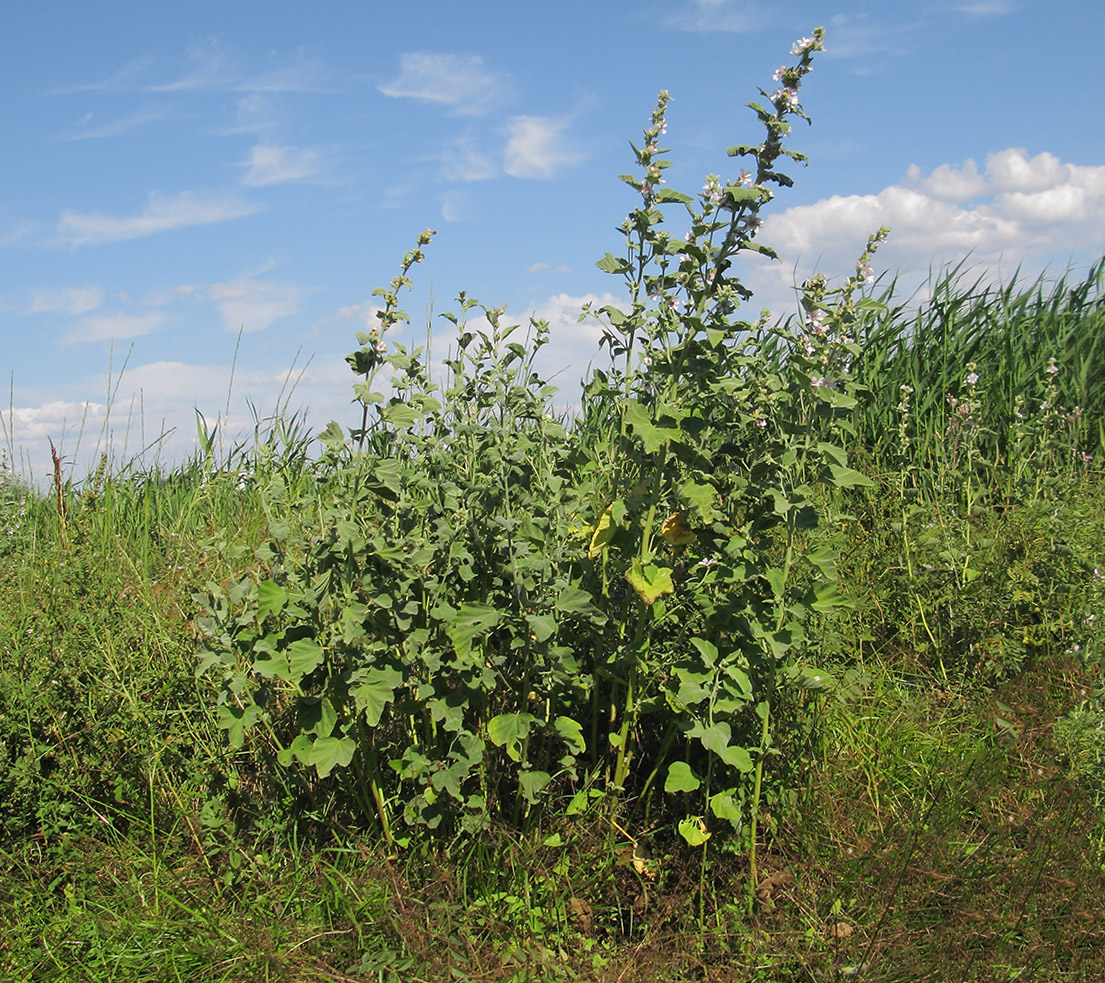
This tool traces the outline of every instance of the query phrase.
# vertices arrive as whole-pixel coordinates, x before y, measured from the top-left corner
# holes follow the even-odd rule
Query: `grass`
[[[102,470],[55,500],[0,470],[0,916],[0,978],[15,981],[597,980],[601,981],[1096,980],[1105,976],[1105,838],[1100,771],[1101,674],[1096,622],[1105,594],[1105,489],[1096,470],[1102,458],[1100,265],[1081,287],[976,289],[945,279],[919,315],[890,302],[857,369],[868,389],[852,454],[875,484],[847,494],[847,516],[815,534],[838,548],[841,585],[854,604],[817,622],[815,648],[842,681],[834,691],[794,697],[791,738],[781,742],[765,783],[754,912],[747,914],[747,844],[735,837],[692,850],[664,814],[638,829],[630,800],[618,814],[550,808],[535,827],[498,826],[455,841],[425,837],[397,850],[329,806],[334,787],[314,786],[252,751],[228,748],[213,716],[211,690],[194,677],[198,608],[192,594],[255,570],[269,528],[261,489],[278,473],[289,487],[316,487],[302,420],[284,423],[216,469],[206,456],[166,473]],[[947,394],[977,399],[975,425],[950,442]],[[1042,400],[1084,409],[1057,429]],[[975,363],[984,395],[964,394],[965,364]],[[901,385],[926,395],[902,410]]]

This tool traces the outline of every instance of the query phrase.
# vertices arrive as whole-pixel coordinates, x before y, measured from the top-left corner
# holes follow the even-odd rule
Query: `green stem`
[[[757,848],[759,803],[761,795],[763,768],[769,741],[770,701],[765,701],[760,705],[763,707],[762,718],[763,723],[761,735],[760,750],[755,771],[750,828],[749,883],[747,903],[747,912],[750,917],[753,913],[757,882]]]

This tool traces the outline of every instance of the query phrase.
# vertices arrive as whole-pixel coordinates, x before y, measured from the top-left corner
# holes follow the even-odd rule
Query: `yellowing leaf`
[[[679,821],[677,828],[680,834],[688,844],[693,847],[701,845],[710,839],[711,835],[707,830],[701,817],[690,817]]]
[[[665,520],[661,527],[661,534],[665,541],[673,545],[686,545],[694,542],[697,538],[688,525],[684,512],[680,511],[674,513]]]
[[[674,585],[672,579],[672,569],[664,567],[658,568],[651,564],[642,567],[639,560],[634,560],[633,566],[625,575],[626,579],[635,590],[646,605],[652,605],[659,598],[661,594],[674,592]]]
[[[611,507],[608,506],[595,527],[588,551],[588,557],[593,558],[606,548],[614,534],[615,528],[612,522]]]

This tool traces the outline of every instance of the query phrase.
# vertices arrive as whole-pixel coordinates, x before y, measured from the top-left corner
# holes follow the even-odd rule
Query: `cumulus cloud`
[[[566,120],[537,116],[515,116],[508,123],[509,137],[504,153],[504,169],[506,173],[519,178],[551,178],[564,167],[574,165],[583,159],[583,155],[565,144],[562,135],[568,124]]]
[[[83,314],[96,308],[103,302],[103,289],[94,285],[76,287],[67,287],[55,289],[36,289],[32,291],[31,300],[27,310],[27,314],[46,313],[57,313],[72,316]]]
[[[146,207],[138,216],[122,217],[93,213],[63,212],[57,227],[57,244],[74,248],[139,238],[179,228],[221,222],[255,213],[261,207],[235,196],[210,196],[185,192],[175,196],[165,196],[155,192],[150,194]]]
[[[51,400],[36,406],[17,406],[2,412],[6,427],[16,442],[21,443],[31,440],[41,440],[49,436],[57,440],[65,433],[82,424],[95,423],[103,420],[108,410],[104,404],[86,401],[60,400]]]
[[[293,315],[299,312],[306,297],[311,293],[311,289],[284,282],[242,279],[212,285],[206,289],[207,296],[216,303],[227,331],[250,333],[266,329],[276,320]]]
[[[868,235],[883,225],[892,229],[889,241],[880,251],[877,266],[925,276],[931,267],[965,259],[980,267],[1040,268],[1052,256],[1073,256],[1080,250],[1099,250],[1105,239],[1105,167],[1068,164],[1048,152],[1031,156],[1023,149],[1009,148],[989,156],[981,169],[973,160],[942,165],[927,174],[911,166],[904,181],[874,194],[830,197],[811,205],[794,207],[766,219],[759,240],[775,248],[784,260],[768,271],[762,263],[751,269],[750,280],[778,303],[783,287],[791,297],[791,280],[801,281],[816,267],[826,273],[848,274]]]
[[[379,91],[392,98],[409,98],[451,107],[455,113],[462,115],[481,115],[504,90],[503,78],[486,69],[482,58],[475,55],[437,54],[417,52],[402,54],[400,60],[401,72],[394,81],[380,86]]]
[[[280,183],[302,181],[315,175],[321,169],[321,160],[316,150],[268,145],[257,145],[252,148],[249,159],[243,166],[248,169],[242,181],[249,186],[262,186]]]

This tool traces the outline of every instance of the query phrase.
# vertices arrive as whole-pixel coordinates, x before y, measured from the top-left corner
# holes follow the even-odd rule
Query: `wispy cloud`
[[[469,130],[455,140],[447,149],[442,158],[445,177],[451,180],[470,182],[488,179],[500,175],[500,168],[497,162],[483,149],[486,142],[479,139]]]
[[[466,191],[453,189],[445,192],[441,197],[441,214],[444,221],[454,222],[463,221],[468,217],[471,206],[471,195]]]
[[[568,124],[567,120],[533,116],[515,116],[508,122],[509,137],[504,153],[504,170],[512,176],[522,178],[551,178],[562,168],[576,164],[585,157],[582,153],[566,145],[562,135]]]
[[[482,115],[491,103],[503,94],[506,83],[505,78],[486,69],[482,58],[475,55],[463,55],[420,53],[405,53],[400,58],[401,71],[396,79],[379,87],[379,91],[392,98],[409,98],[450,107],[459,115]]]
[[[689,0],[667,17],[668,25],[680,30],[696,32],[717,32],[746,33],[765,26],[766,20],[761,6],[740,0]]]
[[[121,313],[83,318],[79,326],[68,333],[65,340],[69,342],[92,342],[112,339],[117,340],[135,338],[149,334],[161,325],[166,317],[157,311],[144,314],[131,314]]]
[[[77,124],[76,128],[62,138],[67,141],[118,137],[134,131],[150,123],[166,118],[169,114],[166,107],[156,107],[142,110],[127,116],[95,124],[95,113],[90,113]]]
[[[964,14],[970,16],[984,17],[993,16],[1005,16],[1013,13],[1021,7],[1019,0],[947,0],[947,2],[930,5],[927,10],[938,13]]]
[[[211,37],[205,43],[189,45],[185,53],[190,68],[168,81],[153,82],[147,77],[154,61],[149,57],[134,59],[105,79],[54,88],[48,94],[59,95],[87,92],[143,91],[161,93],[180,93],[214,91],[273,93],[319,93],[333,91],[331,72],[326,64],[299,51],[262,71],[250,71],[243,67],[237,54],[219,37]]]
[[[937,3],[915,8],[904,17],[885,11],[873,13],[866,10],[833,15],[828,22],[827,56],[832,58],[867,59],[877,55],[898,56],[915,52],[920,46],[941,43],[949,30],[957,30],[963,18],[1001,17],[1014,12],[1020,4],[1009,0],[977,0],[973,1]],[[867,74],[885,69],[886,63],[881,61],[873,64],[857,64],[852,70],[858,74]]]
[[[34,230],[39,226],[39,223],[31,220],[21,220],[9,231],[0,233],[0,248],[10,247],[29,237]]]
[[[100,286],[91,285],[78,287],[68,287],[56,289],[33,289],[30,303],[27,309],[27,314],[48,313],[57,313],[74,316],[86,313],[100,306],[103,301],[104,293]]]
[[[248,169],[242,181],[249,186],[262,186],[280,183],[303,181],[317,174],[323,164],[316,150],[268,145],[257,145],[252,148],[249,159],[243,166]]]
[[[58,222],[56,243],[63,246],[76,247],[102,244],[138,238],[183,227],[211,224],[245,216],[259,211],[261,206],[233,196],[202,195],[186,192],[171,197],[155,193],[150,194],[146,208],[139,215],[122,217],[93,213],[64,212]]]
[[[133,90],[142,86],[139,77],[153,64],[153,60],[149,55],[132,60],[118,70],[102,80],[85,83],[78,83],[49,90],[49,95],[60,95],[84,92],[108,92]]]
[[[205,292],[218,308],[226,330],[236,332],[240,330],[249,333],[264,330],[277,320],[298,313],[312,289],[284,282],[242,279],[211,285]]]

